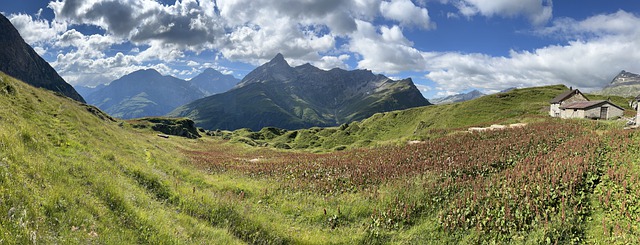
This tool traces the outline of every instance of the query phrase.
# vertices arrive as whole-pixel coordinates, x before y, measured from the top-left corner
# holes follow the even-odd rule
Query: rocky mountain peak
[[[611,81],[610,86],[615,86],[616,84],[635,83],[640,83],[640,75],[629,72],[623,70]]]
[[[18,79],[35,87],[42,88],[61,93],[68,97],[81,102],[85,102],[84,100],[71,85],[66,82],[47,62],[34,51],[32,47],[27,44],[13,25],[4,15],[0,14],[0,71]]]
[[[280,65],[290,67],[290,66],[281,53],[279,53],[271,60],[266,64],[273,66],[274,65]]]
[[[640,75],[622,70],[618,75],[614,77],[610,83],[600,91],[593,92],[597,94],[607,95],[611,95],[627,97],[634,97],[640,94]]]
[[[221,93],[225,92],[233,88],[240,80],[236,78],[232,75],[226,75],[217,70],[211,68],[207,68],[200,74],[196,76],[189,80],[192,84],[200,89],[205,95],[209,95]]]
[[[222,73],[212,68],[207,68],[200,74],[213,75],[223,75]]]

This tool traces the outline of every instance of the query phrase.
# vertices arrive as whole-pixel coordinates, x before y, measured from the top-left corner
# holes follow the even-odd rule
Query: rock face
[[[94,92],[87,97],[87,101],[91,104],[95,105],[112,116],[125,119],[154,116],[161,116],[169,112],[179,106],[204,97],[203,93],[189,82],[170,76],[163,76],[154,69],[136,71],[112,82],[107,86],[99,90]]]
[[[434,104],[447,104],[451,103],[460,102],[471,100],[486,95],[478,90],[474,90],[467,93],[462,93],[454,95],[438,98],[431,99],[430,102]]]
[[[250,128],[256,131],[269,126],[290,129],[306,128],[314,126],[335,126],[344,123],[363,119],[379,112],[411,108],[430,104],[421,94],[410,79],[395,81],[381,75],[375,75],[371,71],[363,70],[348,71],[336,68],[328,71],[322,70],[309,64],[293,67],[288,64],[282,55],[278,54],[275,58],[251,72],[234,88],[228,92],[207,97],[182,106],[171,112],[168,116],[188,117],[194,120],[198,126],[209,129],[227,129]]]
[[[193,121],[187,118],[173,118],[151,117],[146,118],[141,118],[129,121],[134,128],[150,128],[153,130],[160,132],[164,134],[184,137],[194,139],[201,137]]]
[[[634,97],[640,95],[640,75],[628,72],[623,70],[612,80],[610,84],[605,87],[600,91],[596,94],[611,95],[627,97]]]
[[[202,73],[188,81],[198,88],[207,96],[226,92],[231,89],[241,81],[231,75],[225,75],[218,71],[211,68],[206,68]]]
[[[17,30],[6,17],[0,14],[0,71],[25,82],[33,86],[46,89],[63,94],[68,97],[81,102],[85,102],[82,96],[79,95],[73,87],[69,84],[42,58],[24,41]]]

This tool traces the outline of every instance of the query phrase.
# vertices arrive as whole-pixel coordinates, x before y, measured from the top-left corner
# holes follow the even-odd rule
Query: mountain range
[[[190,102],[205,96],[200,90],[189,82],[170,76],[163,76],[158,71],[151,69],[134,72],[112,82],[103,88],[88,95],[87,102],[96,106],[112,116],[125,119],[152,116],[160,116],[169,112],[179,106]]]
[[[640,95],[640,75],[629,72],[623,70],[615,77],[614,77],[610,83],[600,91],[596,92],[597,94],[606,95],[611,95],[627,97],[635,97]]]
[[[485,94],[477,90],[474,90],[467,93],[461,93],[444,97],[436,98],[431,99],[430,102],[434,104],[446,104],[460,102],[466,101],[481,97],[485,95]]]
[[[233,89],[225,93],[213,95],[182,106],[171,112],[168,116],[192,118],[200,127],[211,129],[228,129],[249,128],[255,130],[270,126],[288,129],[295,129],[316,126],[334,126],[369,117],[375,113],[429,105],[429,101],[423,97],[410,79],[395,81],[382,75],[377,75],[367,70],[358,70],[348,71],[337,68],[327,71],[320,69],[309,64],[293,67],[289,65],[282,55],[278,54],[270,61],[252,71]]]
[[[198,88],[207,96],[215,94],[223,93],[233,88],[241,80],[236,78],[231,75],[226,75],[216,70],[211,68],[207,68],[200,74],[193,78],[189,80],[194,86]]]
[[[18,31],[4,15],[0,14],[0,70],[6,74],[21,80],[33,86],[57,92],[80,102],[85,102],[82,96],[55,71],[44,59],[39,56],[31,46],[28,45],[20,35]]]
[[[104,84],[99,84],[101,85],[93,86],[87,86],[77,85],[73,86],[78,93],[84,98],[86,98],[90,96],[93,93],[107,86]]]
[[[230,75],[225,75],[211,68],[207,68],[200,74],[188,81],[171,76],[163,76],[157,71],[152,69],[136,71],[112,82],[107,85],[100,85],[95,87],[77,86],[76,89],[87,99],[88,103],[95,105],[113,116],[125,119],[153,116],[162,116],[179,106],[209,95],[225,92],[237,84],[239,80]]]

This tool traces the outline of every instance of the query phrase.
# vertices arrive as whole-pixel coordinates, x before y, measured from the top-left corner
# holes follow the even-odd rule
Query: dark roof
[[[581,101],[569,103],[561,106],[560,108],[563,109],[586,109],[599,106],[607,103],[622,110],[625,110],[619,106],[616,105],[609,101],[605,100],[598,100],[596,101]]]
[[[557,96],[550,101],[550,103],[559,103],[570,97],[574,94],[579,94],[577,93],[583,94],[577,89],[572,89],[574,90],[569,90]]]

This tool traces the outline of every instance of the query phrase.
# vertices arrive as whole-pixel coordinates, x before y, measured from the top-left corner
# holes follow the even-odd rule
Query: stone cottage
[[[560,108],[563,104],[581,101],[589,101],[586,96],[579,91],[578,89],[574,89],[570,88],[570,90],[563,93],[557,96],[553,99],[550,102],[550,111],[549,113],[551,117],[561,117],[561,113],[562,111]]]
[[[623,115],[624,109],[608,100],[591,101],[578,90],[571,89],[557,96],[551,101],[550,116],[555,117],[559,117],[564,119],[569,118],[578,118],[601,119],[605,120],[618,118]]]

